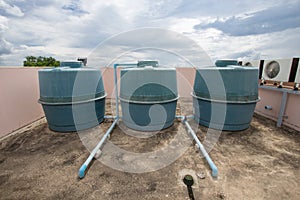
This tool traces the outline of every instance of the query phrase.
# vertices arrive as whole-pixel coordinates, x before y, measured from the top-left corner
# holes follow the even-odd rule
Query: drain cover
[[[191,187],[194,183],[193,177],[190,175],[185,175],[183,179],[184,184],[187,186],[187,190],[188,190],[189,197],[191,200],[195,200],[193,192],[192,187]]]

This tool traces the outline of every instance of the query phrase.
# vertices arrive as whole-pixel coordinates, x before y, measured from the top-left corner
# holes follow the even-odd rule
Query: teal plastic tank
[[[86,68],[80,68],[58,67],[60,68],[44,69],[38,71],[39,76],[40,96],[39,103],[41,103],[50,129],[54,131],[63,132],[77,131],[94,127],[103,121],[105,110],[105,93],[100,69]]]
[[[63,61],[61,62],[60,63],[60,67],[66,67],[75,68],[79,68],[83,67],[83,62],[79,61]]]
[[[243,130],[249,127],[254,111],[256,104],[259,100],[258,93],[258,68],[237,66],[228,65],[224,67],[208,67],[197,69],[195,78],[193,95],[194,118],[200,124],[215,129],[233,131]],[[213,81],[218,80],[220,81]]]
[[[142,68],[126,68],[121,70],[121,75],[120,96],[122,112],[122,120],[126,126],[132,129],[144,131],[155,131],[167,128],[171,126],[175,118],[178,95],[177,89],[176,70],[173,68],[146,67]]]

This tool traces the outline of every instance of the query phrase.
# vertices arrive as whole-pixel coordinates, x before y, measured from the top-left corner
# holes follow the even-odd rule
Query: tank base
[[[130,122],[123,121],[126,126],[131,129],[139,131],[147,131],[145,132],[157,131],[169,128],[170,127],[174,124],[173,119],[171,122],[167,122],[164,124],[152,125],[146,126],[140,127],[142,126],[137,126],[136,124],[128,123]]]
[[[231,124],[220,124],[214,123],[207,121],[199,119],[199,117],[195,116],[194,117],[197,123],[206,127],[218,130],[231,131],[241,131],[249,128],[250,124],[250,123],[235,125],[236,124],[229,125]]]
[[[176,110],[177,100],[165,103],[147,104],[133,103],[121,100],[122,112],[122,120],[127,127],[135,130],[144,131],[157,131],[168,128],[173,125],[175,117]]]
[[[50,129],[54,131],[61,132],[73,132],[82,130],[94,127],[98,125],[103,122],[105,110],[105,98],[104,98],[94,101],[75,104],[59,104],[53,105],[45,103],[41,103]]]
[[[201,125],[211,128],[219,130],[232,131],[239,131],[247,129],[250,125],[253,115],[256,104],[256,102],[244,103],[233,103],[217,102],[205,100],[193,97],[194,119]]]
[[[92,121],[84,124],[76,124],[76,126],[74,125],[58,126],[50,124],[48,124],[50,130],[57,132],[74,132],[88,129],[96,126],[103,122],[103,117],[96,121]]]

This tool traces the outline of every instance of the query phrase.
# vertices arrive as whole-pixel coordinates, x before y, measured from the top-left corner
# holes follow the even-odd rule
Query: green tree
[[[23,61],[23,66],[36,67],[48,66],[52,66],[55,67],[60,66],[60,61],[57,61],[55,58],[51,57],[47,57],[37,56],[39,57],[31,56],[27,56],[25,61]]]

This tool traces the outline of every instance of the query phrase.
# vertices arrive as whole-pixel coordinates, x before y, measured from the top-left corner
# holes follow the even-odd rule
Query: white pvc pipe
[[[79,178],[83,178],[85,176],[85,172],[90,163],[95,156],[98,151],[104,143],[106,139],[109,135],[117,123],[118,121],[118,119],[116,118],[110,127],[107,131],[103,136],[99,143],[96,146],[90,154],[89,156],[82,166],[80,167],[79,172]]]
[[[186,119],[188,117],[184,116],[175,116],[178,118],[180,118],[181,117],[182,121],[186,126],[188,128],[188,132],[192,135],[198,146],[198,147],[207,161],[212,171],[212,175],[213,177],[217,177],[218,175],[218,170],[216,166],[212,160],[211,159],[209,155],[206,151],[204,147],[189,124]]]
[[[118,85],[117,70],[118,66],[122,66],[133,67],[138,65],[136,64],[130,64],[132,63],[128,64],[129,63],[125,64],[127,63],[121,64],[116,64],[118,63],[114,64],[114,85],[115,89],[116,105],[116,116],[118,120],[119,116],[119,109],[118,94],[118,87],[117,83]]]

